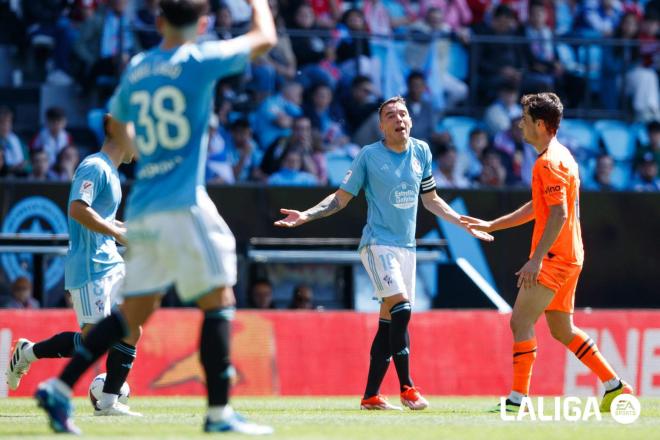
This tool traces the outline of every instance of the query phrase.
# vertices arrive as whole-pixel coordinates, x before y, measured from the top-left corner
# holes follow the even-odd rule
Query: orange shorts
[[[543,260],[541,271],[537,279],[539,283],[549,288],[555,293],[554,297],[545,310],[548,311],[553,310],[573,313],[575,295],[578,279],[582,269],[582,265],[573,265],[555,261],[545,257]]]

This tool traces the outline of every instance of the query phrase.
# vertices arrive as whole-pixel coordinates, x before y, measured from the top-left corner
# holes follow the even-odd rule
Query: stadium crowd
[[[436,181],[444,188],[496,188],[529,185],[536,152],[524,142],[517,124],[522,114],[519,99],[523,93],[551,90],[559,94],[569,110],[590,106],[628,116],[627,120],[566,120],[558,135],[579,160],[585,189],[660,191],[660,98],[658,93],[660,1],[604,0],[365,0],[357,3],[344,0],[271,0],[271,5],[281,37],[276,48],[253,62],[247,72],[218,83],[214,114],[209,123],[208,183],[231,184],[250,182],[273,185],[337,185],[360,147],[380,138],[377,109],[382,99],[396,93],[405,95],[413,121],[413,136],[428,141],[434,154]],[[10,47],[16,67],[13,73],[14,87],[30,80],[73,89],[69,97],[87,107],[91,116],[101,114],[131,55],[159,44],[155,24],[159,0],[36,0],[0,1],[0,8],[1,47]],[[69,181],[81,158],[93,151],[94,145],[81,145],[67,125],[67,106],[45,108],[45,126],[17,135],[12,128],[16,109],[0,100],[0,177],[46,181]],[[247,30],[251,11],[243,0],[211,1],[211,25],[204,39],[226,39]],[[103,128],[91,123],[89,129],[100,137]],[[131,167],[121,169],[126,179],[133,178]]]

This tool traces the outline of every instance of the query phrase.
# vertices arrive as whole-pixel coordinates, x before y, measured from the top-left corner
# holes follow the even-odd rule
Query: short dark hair
[[[417,79],[421,79],[426,82],[426,78],[424,74],[424,73],[418,70],[412,70],[407,77],[407,83],[409,84],[412,80]]]
[[[504,4],[500,4],[494,9],[493,13],[493,17],[505,17],[514,18],[516,17],[515,13],[508,5]]]
[[[486,130],[480,127],[476,127],[472,129],[471,130],[469,133],[468,139],[472,139],[475,136],[481,134],[487,134]]]
[[[557,132],[563,115],[563,105],[558,97],[555,93],[547,92],[524,95],[521,99],[521,104],[527,111],[533,121],[542,120],[545,124],[547,129],[554,134]]]
[[[195,24],[200,17],[208,13],[209,7],[208,0],[160,0],[159,5],[161,14],[167,22],[176,28],[180,28]]]
[[[379,120],[382,115],[382,111],[384,108],[386,106],[393,103],[400,103],[406,106],[406,102],[404,98],[402,96],[398,95],[388,99],[381,104],[378,110]]]
[[[230,124],[230,131],[238,130],[243,129],[251,129],[250,123],[249,123],[248,119],[244,118],[239,118]]]
[[[656,132],[660,132],[660,121],[654,120],[650,122],[649,122],[646,127],[648,133]],[[0,115],[2,114],[0,111]]]
[[[65,111],[60,107],[51,107],[46,110],[46,120],[49,121],[59,121],[65,119],[66,117]]]
[[[364,83],[369,82],[367,83],[372,83],[372,81],[368,76],[364,75],[358,75],[352,80],[351,85],[351,89],[353,89],[359,86]]]

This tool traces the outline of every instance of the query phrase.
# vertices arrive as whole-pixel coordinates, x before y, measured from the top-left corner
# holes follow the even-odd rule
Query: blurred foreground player
[[[529,260],[516,274],[518,293],[511,318],[511,327],[514,339],[513,352],[513,386],[506,403],[506,411],[518,412],[523,397],[528,396],[533,364],[536,358],[537,343],[533,326],[544,311],[551,335],[574,353],[578,359],[599,377],[606,389],[600,408],[601,412],[609,412],[612,401],[618,395],[633,392],[632,387],[620,379],[599,351],[593,340],[573,323],[574,300],[576,288],[584,257],[579,218],[579,191],[580,183],[577,164],[568,149],[558,142],[556,136],[563,113],[563,105],[553,92],[523,96],[521,101],[524,109],[523,118],[520,123],[525,141],[534,146],[538,153],[532,176],[532,200],[517,210],[493,221],[486,221],[466,216],[461,218],[465,225],[487,232],[492,232],[521,225],[530,221],[535,221]]]
[[[419,196],[427,210],[447,221],[463,227],[475,237],[488,241],[493,240],[490,235],[461,224],[459,215],[437,195],[435,182],[432,173],[432,156],[428,145],[424,142],[410,137],[412,123],[404,98],[394,97],[384,102],[379,109],[380,127],[385,139],[365,146],[354,160],[339,189],[315,206],[303,212],[287,209],[279,210],[287,217],[274,223],[282,227],[296,227],[313,220],[331,215],[342,209],[364,188],[368,206],[368,216],[359,247],[360,257],[374,287],[375,297],[380,303],[379,326],[371,347],[371,358],[366,388],[361,404],[361,409],[402,409],[389,403],[379,392],[380,386],[393,357],[400,385],[400,399],[403,405],[413,410],[424,410],[429,404],[412,382],[409,369],[409,340],[408,327],[415,295],[416,266],[415,243],[416,218]]]
[[[9,388],[13,390],[18,388],[21,378],[28,372],[31,363],[39,359],[71,357],[94,325],[108,315],[116,304],[118,292],[125,273],[123,260],[116,247],[115,241],[126,245],[124,224],[115,218],[122,196],[121,185],[117,168],[123,163],[130,163],[133,158],[133,147],[126,142],[116,142],[107,131],[112,118],[106,114],[104,121],[106,138],[100,152],[90,155],[78,166],[74,175],[69,198],[69,229],[70,243],[65,264],[65,288],[71,292],[71,298],[81,332],[61,332],[46,340],[34,343],[24,338],[19,339],[12,354],[6,376]],[[136,344],[141,333],[137,331],[114,344],[110,349],[106,363],[107,376],[104,384],[102,396],[96,404],[95,415],[122,415],[135,416],[140,414],[130,411],[127,405],[117,402],[120,390],[129,373],[136,355]]]
[[[111,114],[119,121],[111,126],[112,136],[134,139],[138,155],[136,180],[128,199],[127,214],[129,248],[126,261],[126,277],[122,289],[123,305],[95,326],[59,377],[42,383],[35,395],[40,405],[48,413],[52,428],[58,432],[80,432],[72,422],[71,389],[84,371],[113,344],[127,334],[134,334],[159,306],[162,296],[169,287],[175,285],[182,301],[197,304],[204,312],[200,343],[200,358],[206,374],[208,409],[204,427],[205,432],[233,431],[248,434],[270,434],[273,428],[248,423],[228,405],[230,381],[234,373],[229,356],[230,322],[234,314],[235,299],[232,287],[236,281],[236,258],[234,237],[207,194],[204,185],[208,123],[216,79],[244,71],[251,57],[259,56],[273,46],[277,39],[272,16],[266,0],[252,0],[253,23],[249,33],[235,39],[195,44],[196,37],[207,29],[207,0],[161,0],[157,26],[164,39],[161,45],[132,59],[110,104]]]

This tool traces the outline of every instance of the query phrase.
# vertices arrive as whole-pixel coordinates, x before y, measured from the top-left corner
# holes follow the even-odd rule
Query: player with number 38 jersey
[[[136,181],[129,196],[126,217],[130,219],[154,212],[184,208],[194,205],[196,201],[196,187],[203,187],[207,148],[207,130],[216,79],[239,73],[244,70],[250,59],[250,47],[245,40],[236,39],[219,44],[212,41],[200,44],[187,44],[167,51],[159,46],[133,58],[110,105],[110,112],[120,121],[135,121],[136,144],[140,158],[137,164]]]

